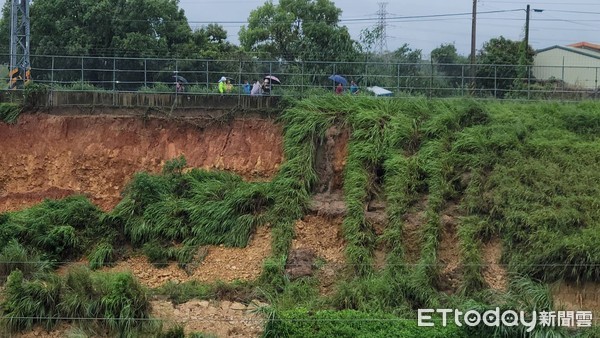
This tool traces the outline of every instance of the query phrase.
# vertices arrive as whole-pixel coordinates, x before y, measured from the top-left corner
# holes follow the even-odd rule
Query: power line
[[[386,9],[388,2],[378,2],[379,7],[378,16],[377,30],[379,34],[379,37],[377,42],[376,49],[378,50],[379,54],[383,54],[387,49],[387,31],[386,33],[387,26],[386,17],[388,13]]]

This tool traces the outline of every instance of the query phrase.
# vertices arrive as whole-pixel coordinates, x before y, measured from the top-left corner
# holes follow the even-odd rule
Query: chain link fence
[[[295,95],[300,96],[333,90],[336,84],[328,78],[334,74],[343,75],[349,82],[354,80],[364,93],[367,87],[377,86],[389,90],[395,95],[424,95],[430,97],[452,97],[469,95],[484,98],[535,99],[586,99],[599,97],[599,87],[600,67],[587,67],[500,65],[439,64],[428,61],[417,63],[371,62],[268,61],[256,59],[230,60],[168,59],[71,56],[31,56],[31,78],[34,83],[46,85],[52,90],[170,93],[176,91],[176,76],[183,78],[184,91],[188,93],[205,94],[218,93],[218,80],[226,76],[234,88],[225,94],[241,95],[244,82],[252,83],[260,81],[267,75],[274,75],[282,81],[274,87],[271,94],[276,96]],[[15,88],[22,88],[23,80],[19,79]],[[4,55],[4,63],[8,61],[9,55]],[[7,87],[11,83],[6,75]]]

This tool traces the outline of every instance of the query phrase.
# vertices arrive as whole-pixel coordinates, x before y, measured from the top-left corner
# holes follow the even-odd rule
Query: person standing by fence
[[[262,93],[261,85],[260,81],[257,80],[255,81],[250,93],[251,96],[260,96]]]
[[[225,89],[225,85],[226,79],[223,75],[219,81],[218,86],[219,93],[223,96]]]
[[[356,95],[354,94],[358,94],[359,90],[359,88],[357,84],[356,85],[355,81],[351,81],[350,90],[351,94]]]

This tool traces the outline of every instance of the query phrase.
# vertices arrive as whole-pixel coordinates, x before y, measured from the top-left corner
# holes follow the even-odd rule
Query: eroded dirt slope
[[[75,193],[89,195],[93,202],[108,210],[118,203],[122,189],[137,171],[159,172],[166,161],[183,154],[186,158],[188,166],[233,171],[249,179],[270,178],[277,170],[282,160],[282,129],[272,119],[247,117],[234,119],[225,122],[209,119],[190,118],[175,120],[153,117],[145,119],[133,116],[101,115],[86,116],[72,115],[26,114],[14,125],[0,124],[0,212],[18,209],[36,204],[45,198],[61,198]]]

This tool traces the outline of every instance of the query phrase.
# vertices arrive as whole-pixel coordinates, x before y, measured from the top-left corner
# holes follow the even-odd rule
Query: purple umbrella
[[[343,76],[339,75],[333,75],[329,77],[329,79],[335,82],[340,83],[345,86],[347,86],[348,82],[347,81]]]

